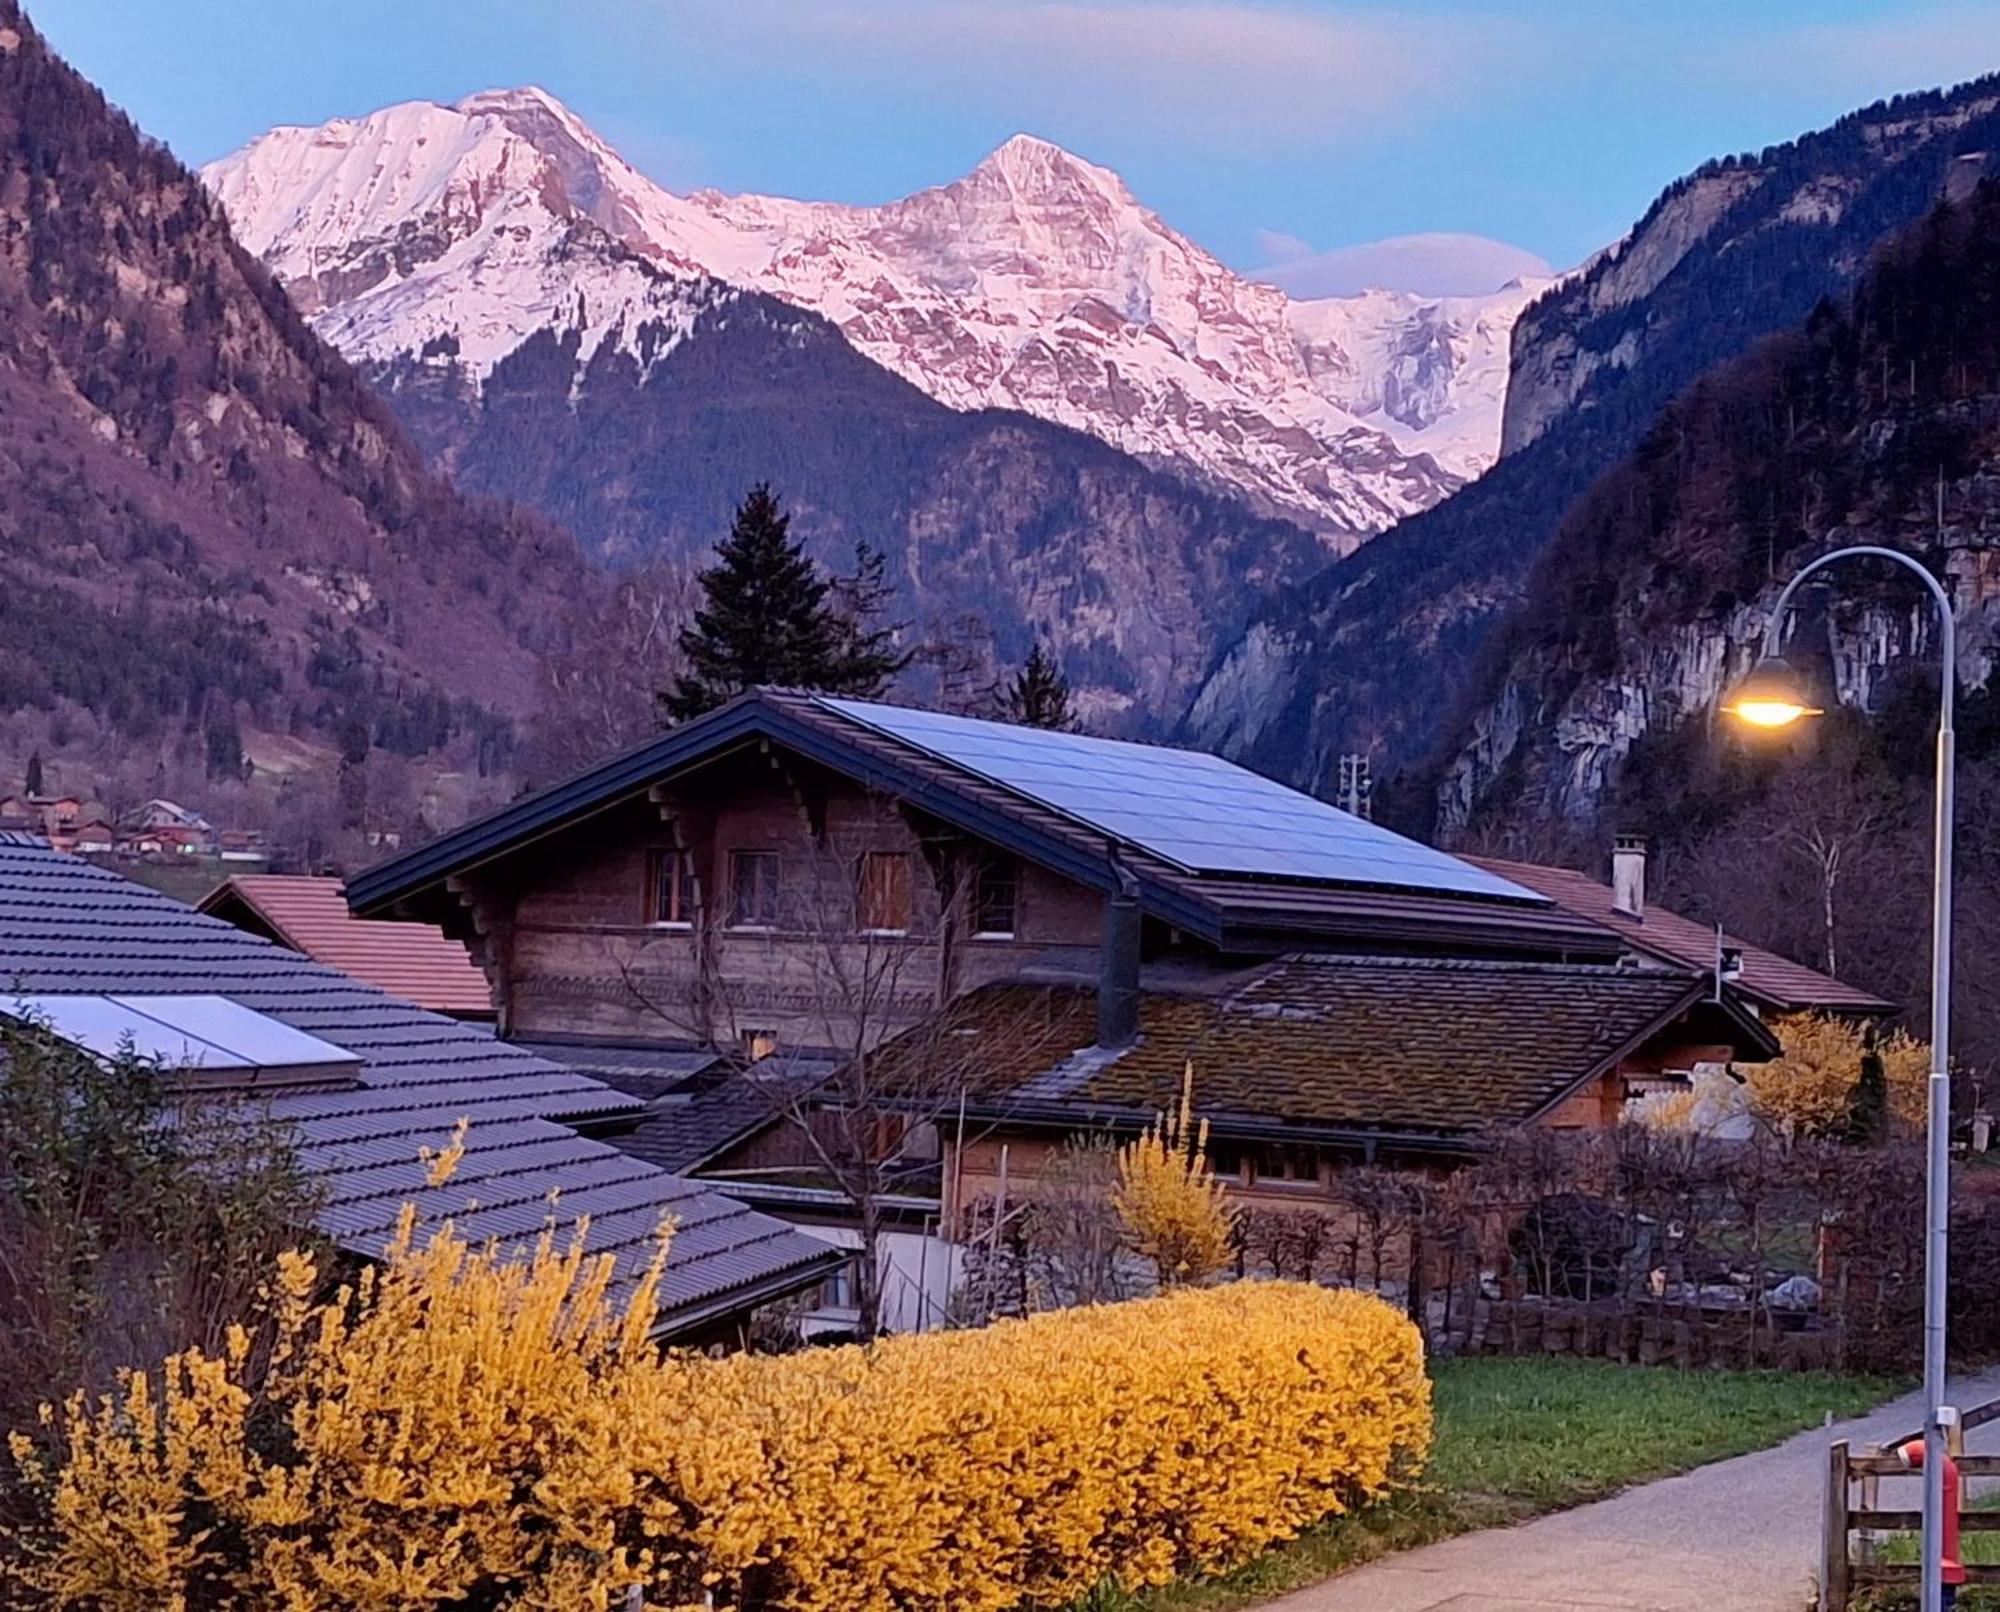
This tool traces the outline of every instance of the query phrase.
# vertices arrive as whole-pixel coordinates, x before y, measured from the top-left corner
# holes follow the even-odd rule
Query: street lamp
[[[1881,557],[1903,566],[1922,580],[1938,610],[1942,664],[1939,724],[1936,745],[1930,1063],[1927,1091],[1927,1148],[1923,1381],[1925,1402],[1920,1612],[1942,1612],[1942,1564],[1944,1496],[1946,1274],[1949,1201],[1948,1188],[1949,1060],[1954,792],[1955,621],[1949,597],[1936,576],[1909,555],[1876,545],[1841,548],[1811,561],[1793,577],[1780,594],[1767,626],[1763,658],[1722,708],[1744,722],[1765,730],[1784,728],[1816,712],[1791,669],[1779,656],[1787,608],[1798,587],[1822,568],[1851,557]]]

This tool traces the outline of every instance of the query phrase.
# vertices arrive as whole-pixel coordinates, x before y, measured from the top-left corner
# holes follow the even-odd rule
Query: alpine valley
[[[460,487],[538,509],[616,559],[701,560],[748,484],[773,482],[817,557],[836,570],[864,540],[885,554],[899,610],[926,641],[975,620],[991,664],[1017,663],[1036,640],[1052,644],[1097,725],[1160,733],[1255,609],[1399,517],[1435,504],[1485,467],[1498,449],[1508,330],[1535,288],[1517,283],[1486,298],[1430,299],[1390,292],[1304,302],[1237,275],[1140,206],[1116,175],[1026,135],[1011,139],[963,179],[877,209],[661,189],[544,91],[523,88],[270,133],[205,172],[245,244],[262,256],[321,334],[373,379],[422,447]]]
[[[1784,146],[1712,162],[1667,188],[1627,236],[1539,300],[1514,328],[1502,459],[1466,490],[1392,529],[1267,610],[1224,657],[1199,694],[1186,730],[1197,741],[1299,782],[1325,779],[1342,752],[1372,753],[1380,772],[1403,779],[1406,823],[1428,827],[1442,770],[1452,771],[1442,808],[1446,827],[1467,821],[1469,774],[1456,760],[1473,725],[1499,730],[1486,746],[1491,766],[1513,751],[1512,723],[1541,724],[1530,690],[1495,700],[1496,633],[1542,589],[1537,570],[1595,482],[1635,452],[1673,397],[1768,336],[1801,327],[1823,300],[1843,298],[1884,240],[1978,183],[2000,151],[2000,78],[1878,103]],[[1604,691],[1602,726],[1569,729],[1582,786],[1563,792],[1565,814],[1592,816],[1634,728],[1632,710]],[[1703,664],[1652,668],[1685,709],[1706,709],[1726,668],[1709,636]],[[1758,511],[1774,566],[1795,540],[1822,541],[1824,530],[1791,531]],[[1597,691],[1588,679],[1565,697],[1589,705]],[[1810,504],[1792,511],[1793,519],[1815,520]]]

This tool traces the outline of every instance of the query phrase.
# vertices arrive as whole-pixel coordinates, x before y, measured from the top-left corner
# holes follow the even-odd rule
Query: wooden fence
[[[1878,1559],[1883,1536],[1921,1531],[1922,1510],[1885,1508],[1880,1501],[1883,1480],[1899,1480],[1908,1488],[1917,1488],[1922,1475],[1906,1466],[1896,1450],[1923,1437],[1919,1430],[1854,1452],[1846,1440],[1833,1443],[1828,1452],[1822,1562],[1819,1587],[1819,1612],[1848,1612],[1856,1589],[1897,1586],[1914,1590],[1919,1582],[1916,1563],[1887,1563]],[[1961,1478],[2000,1477],[2000,1455],[1966,1455],[1954,1452]],[[2000,1511],[1959,1511],[1961,1536],[2000,1532]],[[1963,1411],[1960,1432],[2000,1419],[2000,1400]],[[2000,1565],[1967,1564],[1968,1584],[2000,1584]]]

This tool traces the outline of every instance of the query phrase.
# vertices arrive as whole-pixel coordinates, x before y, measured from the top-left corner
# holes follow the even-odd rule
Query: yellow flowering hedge
[[[981,1330],[889,1338],[874,1345],[783,1357],[676,1363],[671,1431],[662,1441],[662,1488],[673,1508],[652,1518],[657,1538],[672,1536],[730,1605],[746,1590],[796,1612],[870,1612],[947,1606],[962,1612],[1067,1604],[1110,1576],[1131,1587],[1233,1564],[1320,1519],[1381,1495],[1414,1475],[1429,1447],[1432,1411],[1421,1342],[1411,1323],[1371,1296],[1288,1283],[1248,1283],[1006,1321]]]
[[[1297,1284],[1245,1284],[782,1358],[661,1355],[646,1343],[659,1264],[623,1309],[607,1303],[608,1267],[546,1237],[531,1259],[511,1260],[443,1235],[417,1248],[409,1219],[381,1271],[316,1304],[316,1273],[295,1257],[282,1272],[275,1358],[260,1384],[249,1339],[239,1332],[220,1358],[187,1353],[94,1405],[78,1399],[13,1448],[39,1513],[0,1550],[0,1572],[45,1604],[104,1612],[230,1607],[319,1612],[475,1606],[623,1612],[631,1586],[644,1585],[647,1605],[874,1612],[943,1607],[968,1612],[1066,1604],[1109,1575],[1134,1585],[1229,1564],[1413,1476],[1430,1443],[1429,1388],[1416,1330],[1377,1299]]]

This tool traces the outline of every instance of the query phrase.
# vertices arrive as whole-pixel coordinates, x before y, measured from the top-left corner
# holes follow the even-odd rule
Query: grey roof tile
[[[531,1240],[554,1217],[563,1224],[590,1213],[590,1247],[615,1255],[619,1282],[634,1280],[652,1257],[660,1217],[671,1212],[684,1228],[672,1249],[662,1317],[670,1331],[681,1311],[704,1317],[733,1291],[812,1274],[838,1255],[829,1245],[606,1143],[580,1136],[561,1122],[638,1114],[642,1101],[493,1037],[488,1030],[430,1014],[106,870],[55,851],[32,837],[0,832],[0,989],[25,992],[150,994],[192,991],[219,994],[346,1048],[363,1059],[359,1086],[278,1092],[268,1108],[295,1128],[302,1164],[324,1185],[323,1229],[356,1253],[378,1254],[404,1201],[415,1201],[425,1222],[455,1214],[468,1237]],[[432,1188],[418,1149],[444,1146],[461,1116],[470,1120],[466,1155],[450,1183]]]

